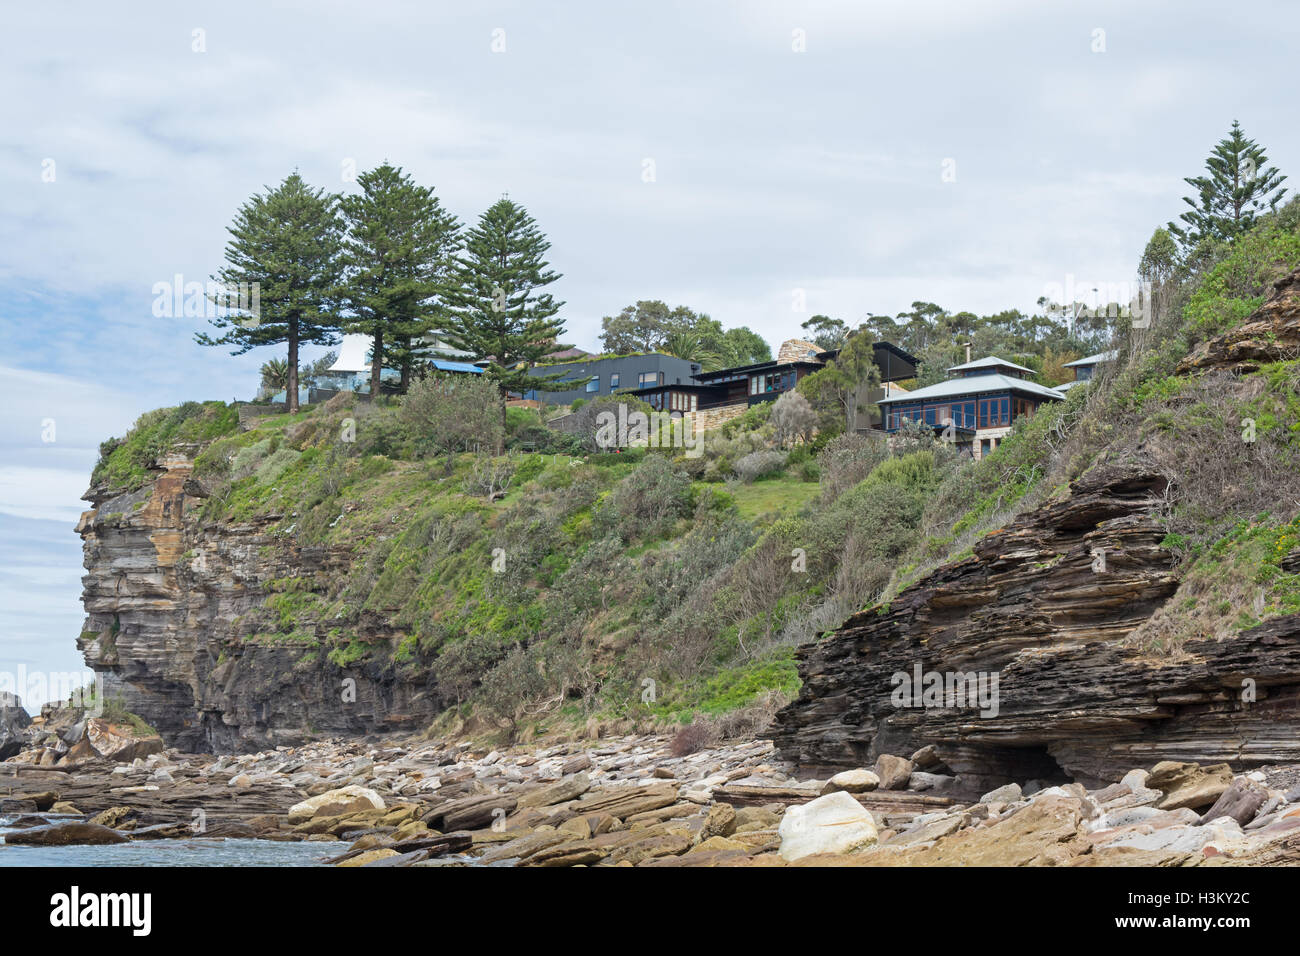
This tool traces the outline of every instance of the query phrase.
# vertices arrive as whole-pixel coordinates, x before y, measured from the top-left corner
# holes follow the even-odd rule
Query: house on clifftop
[[[948,368],[951,378],[942,382],[906,393],[887,395],[877,401],[883,416],[882,428],[887,432],[896,432],[908,421],[919,422],[954,441],[959,449],[979,458],[993,450],[1018,418],[1032,415],[1043,402],[1063,400],[1060,392],[1027,380],[1034,372],[1018,364],[992,356]]]

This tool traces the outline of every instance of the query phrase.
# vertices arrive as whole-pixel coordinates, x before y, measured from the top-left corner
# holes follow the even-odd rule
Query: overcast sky
[[[774,347],[817,311],[855,321],[868,312],[896,313],[918,299],[979,312],[1030,307],[1052,288],[1126,284],[1151,230],[1179,213],[1185,185],[1235,117],[1283,171],[1300,176],[1300,144],[1293,95],[1298,9],[1285,3],[1252,3],[1248,15],[1214,3],[947,1],[943,2],[527,3],[58,3],[10,5],[0,37],[0,374],[6,387],[0,446],[0,669],[78,667],[80,545],[72,530],[99,440],[123,432],[142,410],[188,399],[250,397],[268,348],[237,359],[191,341],[202,320],[153,316],[155,283],[204,280],[219,266],[228,223],[241,201],[295,169],[316,185],[351,191],[345,172],[391,160],[436,189],[447,208],[469,222],[504,192],[527,207],[549,237],[571,343],[595,350],[601,318],[640,298],[660,298],[760,332]]]

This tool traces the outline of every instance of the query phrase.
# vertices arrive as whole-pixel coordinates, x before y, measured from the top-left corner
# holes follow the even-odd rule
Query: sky
[[[220,266],[227,226],[240,203],[294,171],[330,191],[355,191],[352,175],[389,159],[435,189],[445,206],[468,223],[504,193],[526,206],[548,237],[570,344],[597,351],[601,319],[640,299],[663,299],[760,332],[774,348],[816,312],[856,322],[868,313],[900,313],[918,299],[981,313],[1032,306],[1059,288],[1123,287],[1153,229],[1179,214],[1190,177],[1236,118],[1283,172],[1300,171],[1300,141],[1292,95],[1298,7],[1284,3],[1254,3],[1248,25],[1212,3],[913,0],[905,2],[461,3],[226,3],[55,3],[11,5],[0,44],[0,366],[0,674],[79,669],[81,548],[73,531],[100,441],[123,433],[142,411],[191,399],[251,398],[268,347],[238,358],[193,343],[203,318],[154,314],[160,283],[204,281]]]

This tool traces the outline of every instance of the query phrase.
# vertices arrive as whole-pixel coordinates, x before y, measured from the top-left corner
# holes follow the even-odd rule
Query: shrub
[[[756,480],[779,472],[784,468],[786,461],[786,455],[782,452],[774,450],[754,451],[735,462],[734,469],[737,476],[745,483],[751,483]]]
[[[653,454],[647,456],[635,470],[618,484],[605,499],[597,515],[597,523],[602,529],[616,534],[626,542],[641,537],[657,537],[690,512],[691,498],[689,478],[679,470],[663,455]]]
[[[680,729],[675,735],[670,746],[672,755],[676,757],[684,757],[697,752],[710,746],[717,741],[717,732],[708,722],[698,719],[691,724]]]
[[[861,481],[878,465],[890,456],[887,441],[880,437],[851,433],[845,433],[831,440],[818,459],[821,470],[822,501],[828,503]]]
[[[444,457],[446,473],[450,474],[455,453],[475,445],[499,449],[504,431],[501,397],[496,385],[484,376],[464,375],[430,375],[413,382],[401,406],[402,417],[420,430],[420,441]]]

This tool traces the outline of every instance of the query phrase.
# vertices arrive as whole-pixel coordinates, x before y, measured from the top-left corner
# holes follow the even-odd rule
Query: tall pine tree
[[[298,411],[298,373],[300,344],[333,345],[338,324],[336,294],[340,276],[340,253],[343,224],[337,208],[337,197],[320,189],[311,189],[295,171],[277,187],[255,195],[241,206],[228,230],[232,237],[223,253],[227,264],[212,277],[227,290],[246,284],[257,284],[260,309],[255,316],[220,315],[209,322],[224,333],[216,338],[196,332],[196,341],[205,346],[235,345],[234,356],[260,346],[287,343],[287,399],[289,413]]]
[[[564,330],[563,320],[554,318],[564,303],[539,290],[560,278],[545,259],[551,244],[522,206],[505,197],[493,204],[465,235],[464,249],[455,256],[445,294],[449,316],[442,337],[449,347],[469,352],[477,359],[490,359],[487,371],[503,393],[512,391],[522,393],[532,388],[551,392],[573,384],[558,385],[562,375],[530,376],[527,369],[547,354],[560,348],[557,340]]]
[[[437,294],[444,285],[458,239],[459,221],[443,209],[432,188],[419,186],[400,168],[386,163],[357,177],[360,193],[343,197],[339,205],[349,228],[343,255],[346,274],[342,298],[350,314],[343,321],[343,330],[372,336],[370,391],[372,398],[380,394],[380,376],[386,360],[400,370],[403,391],[408,386],[412,369],[420,358],[425,337],[444,323]]]
[[[1266,166],[1267,158],[1262,147],[1244,136],[1238,122],[1234,120],[1229,135],[1217,144],[1206,162],[1208,175],[1184,178],[1197,192],[1196,197],[1185,197],[1184,202],[1191,208],[1180,215],[1183,225],[1169,223],[1169,230],[1178,240],[1185,252],[1206,239],[1229,241],[1252,226],[1258,212],[1273,211],[1286,193],[1281,184],[1287,179],[1275,168]]]

